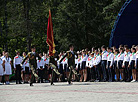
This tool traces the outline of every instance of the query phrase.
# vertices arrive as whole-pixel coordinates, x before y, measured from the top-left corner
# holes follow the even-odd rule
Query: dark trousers
[[[109,82],[112,82],[113,79],[112,74],[112,66],[110,69],[110,63],[112,62],[108,61],[107,65],[108,63],[108,72],[109,78]]]
[[[43,83],[43,82],[44,76],[43,78],[44,74],[44,69],[40,70],[42,69],[38,69],[38,75],[40,78],[40,82]],[[40,68],[42,68],[41,66]]]
[[[102,68],[103,80],[106,81],[107,79],[106,67],[107,61],[106,60],[102,60],[101,64]]]
[[[65,81],[64,71],[63,68],[63,64],[60,64],[59,67],[59,71],[61,75],[62,73],[62,76],[61,81]]]
[[[20,65],[16,65],[16,74],[15,72],[16,79],[16,83],[20,82],[19,83],[22,81],[21,80],[21,66]]]
[[[101,70],[100,63],[98,66],[97,64],[95,69],[96,75],[96,80],[99,80],[100,82],[101,78]]]
[[[125,62],[125,79],[126,81],[130,81],[131,79],[132,72],[130,67],[129,69],[128,66],[129,62]]]
[[[115,81],[115,76],[117,64],[117,61],[115,61],[112,68],[112,80]]]
[[[90,69],[90,80],[95,80],[96,79],[95,68],[93,67],[91,68]]]

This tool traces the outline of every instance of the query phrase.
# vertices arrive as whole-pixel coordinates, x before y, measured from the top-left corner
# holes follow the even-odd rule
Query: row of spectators
[[[136,82],[137,78],[138,60],[138,46],[134,46],[133,44],[132,48],[128,48],[127,44],[126,46],[120,45],[118,50],[116,47],[109,48],[105,48],[107,47],[103,46],[100,48],[94,48],[90,51],[89,52],[87,48],[81,51],[77,51],[75,62],[75,66],[74,67],[80,75],[81,76],[79,82],[85,81],[83,82],[90,81],[103,82],[107,81],[111,82],[116,81]],[[24,63],[22,67],[20,65],[23,59],[25,58],[26,54],[24,51],[21,57],[20,54],[17,50],[15,58],[13,60],[10,58],[8,52],[3,51],[3,54],[0,59],[0,82],[1,82],[2,78],[2,76],[5,76],[5,84],[10,84],[9,81],[9,76],[15,72],[16,84],[28,83],[30,79],[30,74],[31,70],[29,64],[29,59],[27,59]],[[41,54],[41,53],[38,55],[42,58],[39,61],[37,58],[37,73],[41,79],[37,82],[41,82],[41,83],[50,81],[52,72],[52,68],[50,67],[49,66],[49,58],[48,54],[45,53]],[[60,78],[56,77],[54,81],[66,81],[68,78],[69,74],[69,70],[67,62],[67,58],[65,58],[59,65],[58,61],[62,58],[65,53],[66,52],[60,52],[55,59],[57,62],[57,66],[59,70],[59,71],[63,76]],[[73,75],[72,81],[76,81],[75,75]],[[13,66],[13,70],[12,67],[12,65]],[[13,65],[12,64],[13,61]]]

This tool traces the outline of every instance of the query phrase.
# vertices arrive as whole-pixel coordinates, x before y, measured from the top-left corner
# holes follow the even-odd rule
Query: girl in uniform
[[[0,85],[2,85],[1,80],[2,82],[3,71],[4,73],[3,67],[4,65],[2,59],[0,57]]]
[[[116,81],[119,81],[119,74],[120,76],[119,72],[119,68],[118,70],[117,65],[118,53],[120,51],[116,50],[115,49],[114,56],[114,62],[113,66],[115,71],[116,77]]]
[[[136,53],[135,66],[137,70],[138,68],[138,44],[136,47]],[[137,73],[136,72],[136,77],[137,77]],[[137,79],[137,78],[136,78],[136,79]]]
[[[131,71],[132,69],[132,74],[133,80],[130,82],[136,82],[136,69],[135,65],[136,53],[136,49],[135,48],[131,48],[131,52],[133,53],[130,54],[130,58],[129,65],[128,66]]]
[[[22,68],[23,70],[21,72],[21,77],[23,82],[26,82],[24,80],[25,76],[24,75],[24,69],[25,71],[24,66],[23,64]],[[24,52],[23,51],[22,58],[23,60],[26,56],[26,53]]]
[[[24,62],[23,66],[23,70],[24,78],[24,83],[28,83],[30,78],[29,79],[30,70],[29,63],[29,59],[28,59]]]
[[[3,60],[4,65],[5,69],[4,67],[4,72],[6,84],[7,85],[11,84],[9,82],[9,75],[13,74],[12,73],[11,64],[11,58],[9,56],[8,52],[6,52],[5,57]]]
[[[96,78],[95,82],[97,82],[101,81],[101,65],[100,67],[101,63],[101,57],[98,50],[95,50],[94,64],[96,74]]]
[[[44,59],[45,66],[44,71],[45,69],[44,75],[44,79],[45,77],[46,82],[48,82],[48,71],[49,59],[47,54],[45,54]]]
[[[88,55],[85,50],[82,51],[81,62],[81,69],[83,70],[84,82],[88,81],[87,80],[87,72],[86,61],[88,57]]]
[[[121,75],[121,81],[124,81],[124,77],[125,79],[124,74],[124,69],[122,68],[124,57],[123,48],[119,48],[119,52],[121,53],[118,54],[117,65]]]

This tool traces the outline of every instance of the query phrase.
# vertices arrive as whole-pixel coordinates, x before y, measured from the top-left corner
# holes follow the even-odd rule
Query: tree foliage
[[[30,44],[35,44],[38,52],[47,52],[48,48],[47,44],[46,43],[46,37],[48,18],[48,13],[49,9],[51,9],[52,15],[53,26],[56,48],[56,50],[60,51],[63,50],[67,50],[68,48],[68,44],[73,43],[75,46],[76,50],[80,50],[87,47],[90,48],[94,46],[95,47],[99,47],[104,44],[108,46],[110,34],[115,20],[118,13],[123,4],[126,0],[48,0],[1,0],[0,3],[0,51],[5,50],[9,51],[11,55],[14,55],[15,51],[18,50],[21,52],[26,51],[26,53],[29,49]]]

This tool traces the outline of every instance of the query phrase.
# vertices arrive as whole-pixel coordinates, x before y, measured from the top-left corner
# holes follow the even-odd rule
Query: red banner
[[[46,42],[49,46],[49,55],[52,56],[55,50],[55,46],[53,33],[53,29],[52,22],[51,11],[49,9],[49,15],[47,29],[47,38]]]

